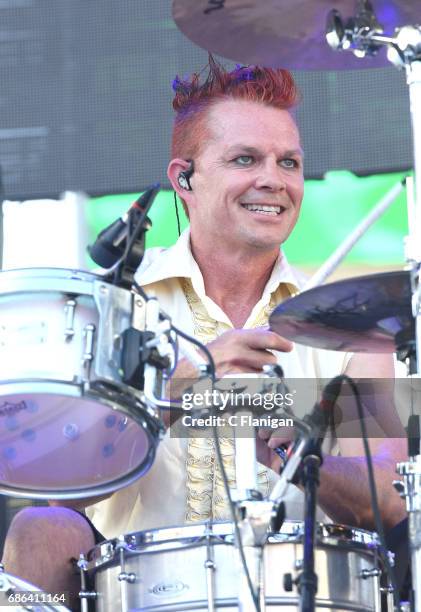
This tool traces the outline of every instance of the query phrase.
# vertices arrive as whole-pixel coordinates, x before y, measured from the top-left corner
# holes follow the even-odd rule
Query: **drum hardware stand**
[[[344,23],[337,9],[330,12],[327,19],[326,39],[334,50],[349,50],[361,58],[375,54],[385,45],[389,61],[399,68],[406,70],[407,82],[409,89],[412,123],[414,155],[415,194],[410,193],[408,202],[414,204],[408,207],[409,217],[409,236],[406,246],[406,254],[411,273],[413,292],[412,310],[416,323],[416,339],[415,346],[408,346],[406,358],[410,374],[421,374],[421,303],[419,271],[421,263],[421,26],[405,26],[396,29],[394,37],[382,36],[383,31],[375,16],[371,2],[367,0],[358,0],[357,16]]]
[[[304,457],[301,478],[304,485],[305,493],[304,538],[303,545],[303,561],[302,570],[297,579],[297,585],[300,596],[300,612],[313,612],[315,609],[315,601],[318,585],[318,579],[314,567],[314,552],[316,533],[316,519],[317,491],[319,484],[319,469],[322,463],[322,458],[319,440],[314,444],[314,448]]]
[[[261,495],[257,488],[257,471],[255,426],[242,427],[243,432],[241,436],[235,435],[235,463],[237,488],[232,495],[235,500],[236,527],[235,532],[235,544],[240,555],[242,550],[244,554],[242,571],[239,586],[238,609],[242,612],[265,612],[265,602],[263,584],[263,548],[267,541],[268,534],[271,529],[276,531],[280,529],[284,518],[284,505],[282,501],[277,499],[263,500]],[[262,369],[267,377],[283,377],[282,369],[278,366],[267,365]],[[249,410],[242,410],[239,414],[253,417],[253,412]],[[247,578],[244,565],[246,565],[248,573]]]
[[[275,486],[269,498],[273,502],[284,497],[290,484],[296,484],[301,480],[304,486],[305,500],[303,558],[299,569],[303,571],[293,580],[290,574],[284,575],[284,589],[292,592],[293,584],[297,585],[300,596],[300,612],[313,612],[315,608],[315,598],[317,591],[317,575],[314,570],[314,552],[316,528],[315,518],[317,502],[317,490],[319,483],[319,469],[322,463],[322,457],[320,448],[323,437],[320,433],[309,430],[307,434],[301,435],[295,443],[282,471],[280,480]]]
[[[405,68],[409,91],[414,153],[414,191],[408,189],[408,208],[409,236],[405,244],[406,256],[411,273],[412,297],[412,312],[415,319],[415,342],[409,338],[409,344],[398,352],[398,357],[405,359],[409,374],[421,375],[421,287],[420,278],[421,256],[421,27],[408,25],[396,29],[394,37],[385,37],[381,35],[382,29],[375,18],[373,9],[369,0],[359,0],[357,18],[344,25],[338,11],[331,11],[328,18],[326,39],[334,49],[350,49],[355,55],[362,57],[375,54],[382,46],[386,46],[389,61],[399,68]],[[409,461],[397,464],[397,472],[404,477],[404,481],[395,485],[405,499],[409,516],[409,534],[413,587],[413,612],[421,612],[421,459],[419,447],[410,449]],[[365,11],[365,24],[363,17]]]
[[[397,472],[403,477],[403,481],[400,480],[393,483],[400,496],[405,499],[408,516],[408,524],[411,564],[411,568],[413,588],[411,594],[411,612],[421,610],[421,575],[419,571],[421,567],[421,466],[420,443],[420,427],[418,415],[411,415],[408,422],[408,447],[409,461],[397,463]]]
[[[256,599],[259,603],[259,612],[264,612],[265,606],[263,584],[263,548],[267,541],[268,533],[273,521],[276,507],[272,502],[262,500],[260,494],[255,490],[249,492],[249,499],[237,502],[236,506],[238,527],[241,539],[241,543],[251,582]],[[242,612],[254,612],[256,608],[244,571],[240,575],[239,588],[239,602],[238,609]],[[236,534],[236,546],[239,547],[238,539]],[[255,444],[254,438],[250,441]]]
[[[89,600],[94,600],[97,598],[97,594],[95,591],[91,591],[87,590],[87,560],[85,554],[81,553],[78,560],[77,565],[80,571],[81,589],[79,592],[79,596],[81,604],[81,612],[89,612]]]
[[[122,371],[123,382],[142,391],[142,399],[147,405],[164,409],[181,408],[181,404],[164,398],[169,369],[174,358],[174,350],[169,339],[171,332],[182,333],[172,326],[170,317],[162,311],[156,298],[147,298],[138,293],[133,289],[134,297],[132,326],[123,332]],[[208,377],[210,373],[209,364],[203,360],[195,350],[190,348],[185,341],[180,349],[199,371],[199,380]],[[162,374],[158,377],[158,372]]]
[[[157,372],[170,368],[170,356],[173,356],[173,351],[167,337],[171,326],[169,317],[160,311],[158,301],[154,298],[148,298],[141,288],[135,282],[134,275],[144,256],[146,231],[153,225],[147,215],[160,189],[160,184],[156,183],[146,190],[136,201],[122,218],[118,219],[100,233],[95,242],[88,250],[93,260],[103,267],[109,267],[104,278],[126,289],[132,289],[133,302],[131,327],[125,330],[122,335],[122,357],[120,367],[122,382],[143,392],[143,399],[147,405],[157,406],[162,404],[155,394],[156,389],[160,384],[162,393],[164,385],[163,377],[158,381]]]
[[[317,491],[319,484],[319,470],[323,460],[321,450],[321,446],[327,430],[331,411],[334,406],[339,395],[342,384],[342,377],[338,376],[331,380],[323,391],[321,402],[315,404],[311,413],[305,416],[302,421],[295,419],[301,430],[301,434],[287,454],[287,460],[282,471],[280,479],[270,495],[269,500],[279,502],[285,495],[290,483],[296,484],[301,480],[304,487],[305,501],[303,560],[300,566],[301,572],[295,580],[291,580],[291,576],[284,576],[284,586],[292,590],[292,584],[297,584],[300,597],[300,612],[315,612],[315,598],[317,591],[317,575],[314,570],[314,551],[316,532],[316,525]]]
[[[256,476],[256,452],[255,435],[244,438],[236,437],[235,452],[237,487],[237,497],[236,510],[238,530],[255,597],[259,601],[261,610],[265,609],[261,586],[263,573],[262,569],[263,547],[267,540],[269,529],[275,522],[283,521],[283,512],[282,501],[290,484],[302,479],[305,491],[305,531],[302,572],[296,580],[300,594],[300,612],[313,612],[315,608],[315,597],[317,590],[317,576],[314,571],[314,550],[317,489],[319,482],[319,470],[322,460],[320,447],[328,426],[329,408],[334,405],[339,394],[342,382],[341,377],[337,377],[330,382],[323,392],[323,403],[315,405],[311,414],[306,416],[303,420],[296,419],[301,432],[288,456],[279,480],[268,499],[263,501],[257,489]],[[239,611],[248,612],[256,609],[251,590],[243,572],[239,595]],[[240,549],[237,531],[236,533],[236,546]]]
[[[171,327],[170,318],[163,314],[156,298],[150,298],[146,300],[140,295],[134,292],[132,326],[123,332],[122,337],[123,344],[121,370],[123,382],[142,391],[142,400],[148,405],[154,407],[167,407],[167,402],[161,399],[164,393],[164,376],[158,376],[158,372],[163,372],[170,367],[173,350],[168,338]],[[157,387],[160,397],[156,397]]]
[[[170,368],[171,359],[174,355],[168,336],[171,328],[170,318],[160,310],[158,302],[155,298],[149,298],[135,282],[134,275],[144,256],[146,231],[153,225],[147,215],[160,189],[160,184],[156,183],[150,187],[139,197],[122,218],[118,219],[100,233],[95,242],[88,250],[93,260],[99,265],[107,269],[104,279],[126,289],[132,289],[133,302],[131,326],[123,332],[121,340],[123,347],[120,368],[122,382],[141,391],[144,403],[153,409],[157,407],[170,408],[171,403],[161,399],[164,393],[164,376],[158,376],[158,372],[162,372]],[[160,397],[155,396],[158,388]]]
[[[235,492],[236,502],[235,506],[236,516],[235,544],[240,554],[241,548],[244,554],[244,561],[248,571],[249,583],[244,566],[240,575],[238,599],[238,608],[240,612],[255,612],[256,608],[260,612],[264,612],[265,606],[262,596],[262,579],[263,547],[267,539],[268,530],[272,520],[274,509],[274,503],[262,500],[261,494],[257,490],[257,472],[255,427],[248,427],[242,437],[235,435],[235,463],[237,488]],[[252,415],[251,411],[241,411],[242,415]],[[249,437],[244,437],[247,433]]]
[[[206,525],[205,540],[206,538],[206,547],[207,557],[204,564],[206,576],[207,595],[208,603],[208,612],[215,612],[215,594],[214,575],[216,567],[214,561],[213,550],[211,544],[212,531],[211,527],[208,522]]]

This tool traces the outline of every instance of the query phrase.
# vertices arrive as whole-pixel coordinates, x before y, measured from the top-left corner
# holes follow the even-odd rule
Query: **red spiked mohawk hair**
[[[296,106],[300,100],[300,95],[291,73],[284,69],[273,69],[256,66],[238,66],[228,73],[210,54],[207,79],[201,84],[200,73],[195,73],[188,79],[181,79],[177,76],[172,83],[175,94],[173,101],[173,107],[176,112],[172,138],[172,158],[194,159],[199,153],[202,145],[206,143],[208,134],[207,121],[208,110],[216,103],[224,99],[239,99],[258,102],[277,108],[287,110]]]

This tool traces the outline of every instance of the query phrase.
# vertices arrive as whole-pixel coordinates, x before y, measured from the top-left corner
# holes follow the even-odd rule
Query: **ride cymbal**
[[[345,22],[356,14],[357,0],[173,0],[173,17],[179,29],[198,46],[229,59],[246,64],[258,64],[269,67],[278,67],[296,70],[332,70],[376,68],[390,65],[384,48],[374,57],[369,57],[363,62],[351,53],[335,52],[328,46],[325,36],[327,14],[333,9],[338,10]],[[373,10],[386,35],[391,35],[396,27],[421,23],[421,6],[419,0],[372,0]]]
[[[399,271],[359,277],[332,283],[311,289],[278,305],[269,318],[270,328],[278,334],[298,343],[328,350],[375,353],[391,353],[403,348],[415,339],[415,320],[412,314],[411,305],[412,294],[411,290],[410,273],[406,271]]]

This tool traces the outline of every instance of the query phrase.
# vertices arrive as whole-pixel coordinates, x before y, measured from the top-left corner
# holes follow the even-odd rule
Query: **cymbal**
[[[328,350],[375,353],[391,353],[415,339],[415,322],[411,308],[411,290],[410,273],[406,271],[398,271],[358,277],[332,283],[311,289],[278,305],[269,318],[270,328],[278,334],[298,343]]]
[[[357,0],[173,0],[173,18],[179,29],[198,46],[229,59],[246,64],[257,64],[275,68],[280,67],[295,70],[339,70],[389,66],[385,49],[381,49],[376,57],[368,57],[363,60],[357,58],[350,52],[336,52],[330,48],[325,38],[326,18],[331,9],[337,9],[345,22],[356,14]],[[418,0],[372,0],[372,5],[379,23],[383,26],[385,35],[391,35],[397,26],[421,24],[421,9]]]

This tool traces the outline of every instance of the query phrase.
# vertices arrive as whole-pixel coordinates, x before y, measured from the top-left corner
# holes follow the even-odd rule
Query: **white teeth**
[[[248,204],[243,204],[243,207],[250,211],[264,213],[264,214],[277,215],[281,213],[281,211],[282,207],[278,206],[268,206],[264,205]]]

